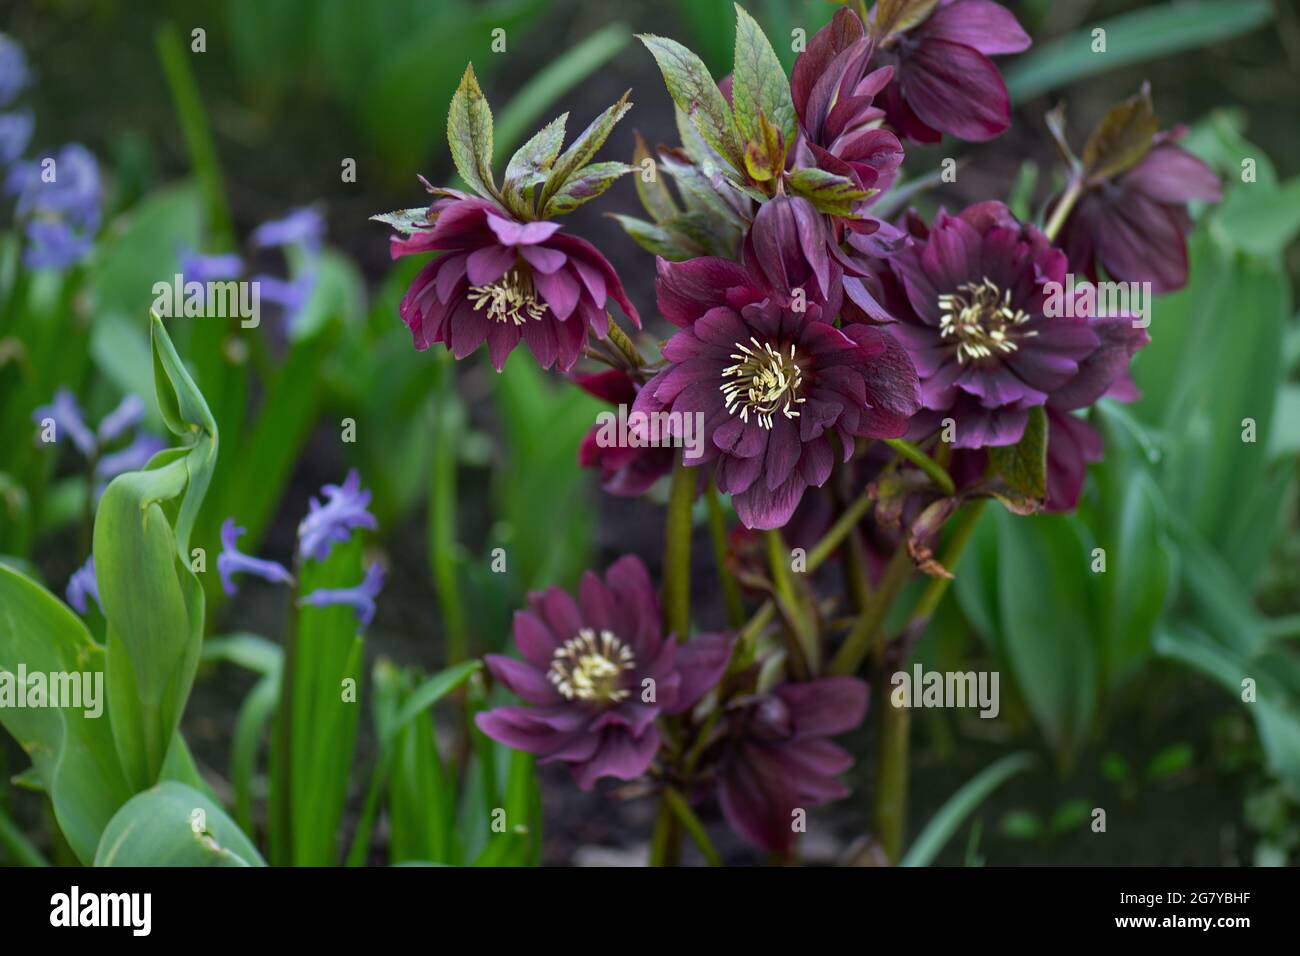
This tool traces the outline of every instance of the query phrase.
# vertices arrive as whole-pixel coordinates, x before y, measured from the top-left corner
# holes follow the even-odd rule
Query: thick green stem
[[[706,496],[710,534],[714,552],[715,564],[723,592],[729,622],[733,628],[740,628],[745,622],[744,609],[739,587],[728,565],[727,558],[727,534],[724,515],[718,496],[714,479],[711,474],[707,487]]]
[[[886,439],[885,442],[901,456],[921,468],[935,483],[946,497],[955,494],[955,487],[953,481],[944,468],[914,445],[909,442],[899,439]]]
[[[680,824],[692,838],[704,856],[709,866],[716,867],[723,865],[721,859],[698,818],[682,795],[671,787],[664,789],[665,804],[673,813]]]
[[[672,476],[667,515],[663,567],[663,593],[667,630],[676,635],[677,640],[684,641],[689,638],[690,612],[690,567],[691,557],[692,511],[698,474],[679,460]]]
[[[831,664],[829,670],[832,675],[851,675],[856,673],[883,632],[883,623],[895,599],[906,583],[912,571],[913,563],[905,545],[900,545],[889,562],[883,576],[868,605],[857,619]]]
[[[1049,241],[1054,241],[1077,201],[1082,193],[1084,183],[1081,175],[1075,174],[1071,178],[1065,192],[1054,210],[1050,219],[1044,228],[1044,232]]]

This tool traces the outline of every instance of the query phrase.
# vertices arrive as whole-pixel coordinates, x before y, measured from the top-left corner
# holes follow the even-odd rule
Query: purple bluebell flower
[[[315,496],[310,501],[308,514],[299,525],[300,554],[312,560],[323,561],[327,558],[334,543],[348,540],[355,528],[377,529],[377,521],[367,510],[371,497],[371,491],[361,488],[358,471],[351,469],[342,485],[329,484],[321,488],[326,500],[323,505]]]
[[[94,602],[103,610],[102,603],[99,595],[94,565],[93,554],[69,579],[66,589],[66,596],[68,604],[80,614],[85,615],[88,609],[87,597],[93,598]]]
[[[146,409],[144,402],[139,396],[133,394],[125,396],[117,407],[100,421],[97,431],[99,445],[107,445],[139,424],[143,419]]]
[[[291,333],[294,329],[301,312],[314,291],[317,277],[315,271],[309,271],[289,281],[268,275],[257,275],[253,280],[258,290],[259,300],[268,301],[281,307],[283,311],[285,326]]]
[[[23,261],[30,268],[66,268],[85,258],[93,247],[94,236],[100,226],[102,193],[97,162],[90,152],[78,144],[67,144],[53,156],[15,164],[6,178],[6,191],[17,195],[16,216],[26,222],[27,247]]]
[[[242,258],[234,253],[211,255],[203,255],[187,249],[180,257],[180,269],[185,281],[203,282],[223,280],[238,278],[243,272],[244,266]]]
[[[27,147],[33,131],[34,121],[32,114],[27,111],[14,111],[0,114],[0,167],[7,166],[17,160]]]
[[[95,437],[85,423],[84,416],[75,396],[72,392],[64,388],[56,390],[52,403],[36,408],[33,413],[33,420],[39,425],[47,418],[53,419],[55,426],[55,435],[56,441],[60,432],[66,433],[78,450],[85,456],[90,456],[96,451],[97,445]]]
[[[277,562],[260,559],[240,553],[237,546],[238,540],[244,533],[246,529],[236,526],[234,518],[227,518],[222,526],[221,533],[222,551],[216,560],[223,590],[227,596],[233,596],[237,589],[232,579],[234,574],[245,573],[254,575],[272,583],[292,583],[292,576],[286,568]]]
[[[383,586],[385,575],[384,568],[376,561],[370,565],[363,580],[359,585],[349,588],[315,590],[301,599],[299,604],[317,607],[336,605],[347,605],[353,607],[361,627],[367,627],[375,615],[375,600]]]
[[[106,483],[118,475],[131,471],[142,470],[156,453],[168,447],[167,443],[157,436],[147,433],[140,433],[135,436],[130,444],[118,451],[101,456],[96,465],[95,475],[98,481]]]
[[[0,32],[0,106],[7,106],[30,81],[30,74],[24,51],[13,39]]]
[[[296,245],[311,253],[318,251],[323,239],[326,226],[323,218],[317,210],[311,207],[303,207],[291,212],[281,219],[273,220],[261,224],[253,232],[251,238],[254,246],[260,248]]]

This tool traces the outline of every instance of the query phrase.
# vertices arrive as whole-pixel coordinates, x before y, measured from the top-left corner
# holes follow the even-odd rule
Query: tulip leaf
[[[681,44],[666,38],[647,34],[638,36],[654,57],[664,78],[668,91],[674,102],[686,115],[703,140],[737,171],[743,173],[744,165],[743,151],[731,110],[716,83],[699,57]]]
[[[253,844],[217,803],[195,789],[173,781],[167,781],[134,796],[115,814],[105,829],[94,858],[95,866],[205,866],[228,867],[266,866]]]
[[[786,150],[793,144],[797,130],[789,80],[781,63],[761,27],[740,5],[736,4],[736,29],[733,74],[733,105],[736,124],[745,142],[763,142],[760,119],[764,117],[781,133]]]
[[[448,142],[456,170],[464,181],[483,198],[492,199],[498,196],[491,169],[493,150],[493,120],[491,110],[479,85],[471,63],[467,68],[453,97],[448,116]]]

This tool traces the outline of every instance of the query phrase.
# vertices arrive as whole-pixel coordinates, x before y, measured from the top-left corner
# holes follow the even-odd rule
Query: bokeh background
[[[599,406],[516,357],[499,377],[483,361],[464,362],[455,381],[435,354],[415,355],[395,310],[412,265],[389,263],[386,229],[368,216],[422,203],[418,173],[439,184],[452,176],[445,140],[446,104],[470,59],[496,112],[499,157],[564,109],[577,130],[629,88],[635,105],[604,148],[604,157],[631,160],[634,130],[652,144],[677,142],[670,99],[634,31],[667,34],[698,51],[717,77],[728,73],[734,13],[722,0],[275,1],[4,0],[0,28],[27,49],[36,79],[23,98],[37,118],[33,154],[74,140],[98,156],[106,186],[106,227],[85,300],[70,302],[86,362],[39,384],[43,402],[64,378],[102,414],[126,391],[149,391],[143,315],[153,277],[170,275],[182,250],[240,246],[258,223],[313,205],[327,220],[327,248],[300,334],[264,319],[265,356],[223,352],[203,392],[230,367],[252,362],[223,441],[219,504],[241,511],[261,554],[286,555],[309,496],[356,465],[373,491],[389,575],[367,654],[423,669],[504,645],[510,613],[530,587],[572,583],[581,570],[631,550],[658,564],[663,495],[630,501],[603,496],[576,463],[576,448]],[[1150,346],[1136,364],[1143,402],[1099,410],[1109,458],[1094,470],[1079,517],[1011,523],[990,511],[919,658],[928,667],[1002,672],[1002,718],[984,722],[965,712],[923,711],[913,725],[912,832],[970,778],[1011,753],[1040,757],[979,805],[938,859],[951,864],[1281,864],[1300,860],[1300,555],[1294,483],[1300,440],[1300,338],[1294,302],[1300,271],[1300,15],[1290,2],[1036,2],[1009,3],[1036,43],[1027,55],[1001,61],[1015,104],[1012,131],[995,142],[910,149],[905,168],[920,176],[950,156],[962,159],[960,176],[916,201],[922,212],[998,197],[1033,217],[1061,178],[1042,117],[1063,101],[1076,149],[1108,107],[1150,80],[1162,126],[1188,125],[1188,145],[1226,176],[1226,202],[1198,220],[1190,288],[1156,302]],[[547,863],[634,861],[644,855],[652,806],[577,792],[562,771],[542,774]],[[86,557],[66,463],[40,478],[52,489],[35,511],[0,510],[0,549],[59,590]],[[210,663],[200,675],[185,730],[202,764],[228,775],[231,726],[257,678],[231,663]],[[610,257],[643,315],[653,316],[653,261],[604,214],[641,212],[630,180],[575,213],[567,225]],[[855,797],[828,809],[803,854],[812,861],[843,859],[865,827],[870,772],[860,763]],[[287,597],[252,582],[234,603],[214,598],[213,633],[277,633]],[[747,5],[789,60],[791,30],[816,31],[836,9],[826,0],[754,0]],[[722,621],[711,573],[702,561],[695,579],[702,625]],[[38,802],[8,786],[0,798],[24,826],[40,831]],[[1106,576],[1070,558],[1101,542],[1109,549]],[[196,98],[165,68],[168,49],[186,58]],[[729,860],[754,859],[705,811]],[[1080,38],[1097,25],[1107,28],[1108,54],[1092,54]],[[508,549],[509,573],[489,572],[492,548]],[[27,475],[16,451],[2,449],[3,472]],[[1092,808],[1108,808],[1108,833],[1089,831]],[[358,422],[356,444],[339,441],[341,420]],[[1258,700],[1241,702],[1241,677],[1258,682]],[[205,531],[212,541],[224,512],[213,503]],[[6,737],[6,776],[24,763]],[[1258,442],[1241,441],[1242,419],[1258,422]],[[1241,183],[1241,159],[1256,160],[1256,182]],[[189,52],[193,29],[205,30],[206,52]],[[491,50],[493,28],[505,29],[505,52]],[[356,182],[342,181],[343,160],[356,160]],[[182,353],[195,357],[203,343],[182,340]],[[349,820],[365,790],[360,773]]]

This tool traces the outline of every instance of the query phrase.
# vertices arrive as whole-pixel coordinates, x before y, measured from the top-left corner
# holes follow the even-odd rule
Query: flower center
[[[489,318],[502,322],[511,321],[517,326],[525,324],[528,319],[541,320],[547,309],[546,304],[538,299],[530,275],[524,270],[515,267],[497,280],[486,285],[469,287],[469,297],[476,311],[486,307]]]
[[[773,427],[773,416],[779,411],[789,419],[797,418],[800,413],[794,406],[806,402],[797,394],[802,382],[802,372],[796,361],[795,345],[790,345],[788,355],[769,344],[761,345],[751,336],[751,346],[739,342],[734,345],[739,351],[730,355],[738,363],[722,370],[723,384],[719,387],[723,393],[727,411],[734,415],[738,410],[742,421],[747,422],[751,412],[755,415],[760,426],[769,429]]]
[[[620,685],[623,672],[634,669],[635,658],[630,648],[608,630],[601,630],[598,635],[592,628],[584,628],[554,651],[547,678],[566,699],[587,701],[604,700],[618,702],[629,697],[629,691]]]
[[[957,292],[940,296],[938,302],[943,314],[940,320],[940,330],[943,337],[956,339],[959,363],[984,359],[999,353],[1007,354],[1017,350],[1017,342],[1008,334],[1011,329],[1028,321],[1030,316],[1021,310],[1012,308],[1010,303],[1011,291],[1003,292],[986,277],[981,283],[965,283],[959,286]],[[1036,332],[1020,332],[1024,336],[1033,336]]]

